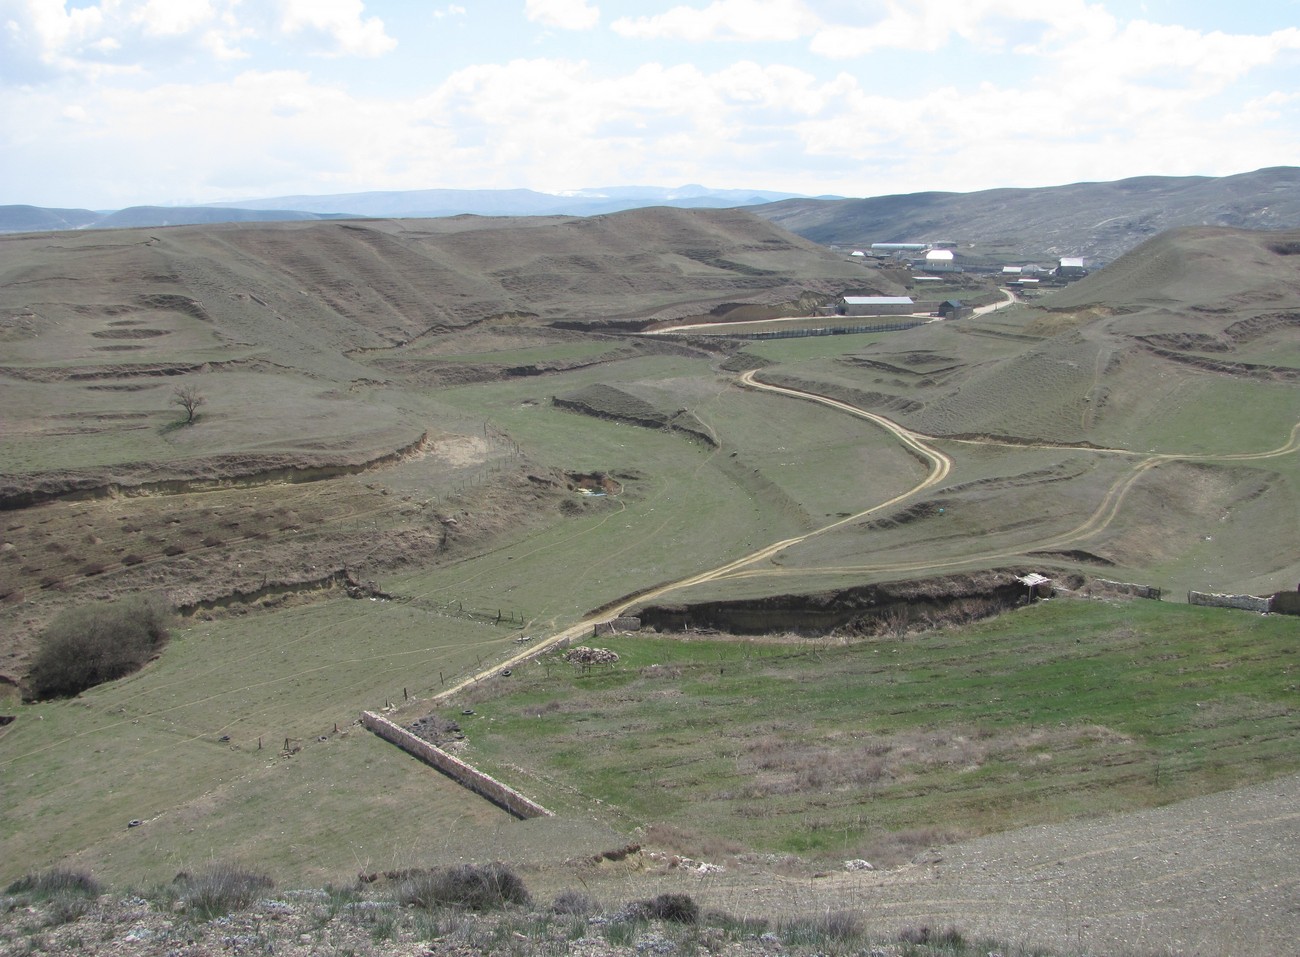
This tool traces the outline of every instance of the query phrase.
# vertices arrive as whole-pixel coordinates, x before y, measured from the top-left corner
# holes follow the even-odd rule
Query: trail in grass
[[[717,576],[714,580],[730,580],[817,574],[857,574],[912,573],[950,570],[972,565],[1023,557],[1029,552],[1057,550],[1077,544],[1102,532],[1114,521],[1128,493],[1149,470],[1164,464],[1181,461],[1253,461],[1279,457],[1300,451],[1300,421],[1292,429],[1286,442],[1273,449],[1262,452],[1184,455],[1172,452],[1146,456],[1112,484],[1095,510],[1083,523],[1058,535],[996,551],[988,551],[952,559],[897,563],[847,565],[802,569],[765,568],[757,569],[748,568]],[[845,403],[814,393],[771,386],[755,381],[752,373],[747,373],[748,384],[765,389],[784,392],[842,409],[847,408]],[[1139,455],[1130,450],[1086,446],[1052,446],[1044,448],[1064,448],[1101,454]],[[966,438],[958,441],[968,444],[1034,447],[992,439],[985,440]],[[908,432],[917,442],[934,437]],[[882,417],[865,414],[877,420]]]
[[[801,535],[778,541],[716,568],[628,595],[613,604],[565,629],[540,641],[489,669],[485,669],[435,696],[433,702],[445,700],[466,688],[538,655],[549,649],[584,636],[592,631],[595,624],[620,615],[635,604],[658,598],[675,591],[728,577],[776,554],[783,550],[897,504],[943,481],[952,469],[952,458],[928,444],[925,437],[879,415],[828,397],[759,382],[751,371],[741,375],[739,381],[744,386],[817,401],[879,425],[897,437],[902,444],[927,463],[927,475],[912,488],[883,502]]]
[[[1031,551],[1058,549],[1081,542],[1105,530],[1116,518],[1128,493],[1150,469],[1173,461],[1245,461],[1265,459],[1295,453],[1300,447],[1300,422],[1293,428],[1286,442],[1274,449],[1256,453],[1227,453],[1219,455],[1184,455],[1169,453],[1146,456],[1112,484],[1095,510],[1083,523],[1061,534],[1013,548],[986,552],[949,560],[826,567],[815,569],[756,568],[752,567],[787,549],[896,505],[944,481],[952,468],[952,458],[930,444],[936,438],[908,429],[886,417],[818,393],[758,381],[755,370],[740,375],[740,385],[817,403],[877,424],[895,436],[908,449],[927,463],[927,476],[910,489],[887,500],[802,535],[778,541],[711,570],[631,594],[496,665],[474,675],[434,697],[433,702],[445,700],[465,688],[530,659],[551,648],[590,634],[595,624],[620,615],[634,605],[703,583],[750,578],[818,574],[828,575],[935,571],[1020,557]],[[1131,456],[1142,454],[1126,449],[1101,448],[1085,445],[1060,446],[1049,446],[1103,454]],[[1027,446],[993,439],[963,439],[968,444]]]

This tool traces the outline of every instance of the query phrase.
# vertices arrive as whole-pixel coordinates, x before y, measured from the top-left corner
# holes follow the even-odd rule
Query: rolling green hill
[[[791,853],[798,875],[859,852],[899,861],[936,840],[1161,803],[1296,769],[1286,658],[1294,621],[1181,607],[1188,589],[1268,594],[1300,581],[1300,254],[1300,233],[1193,227],[1161,234],[1084,280],[1030,302],[900,331],[753,341],[672,331],[681,319],[802,310],[848,291],[901,292],[894,274],[848,261],[746,212],[653,210],[584,219],[361,221],[16,235],[0,239],[0,669],[13,722],[0,730],[1,878],[66,861],[139,882],[225,854],[305,881],[509,850],[561,881],[565,861],[647,832],[684,854],[693,844],[733,856]],[[172,644],[141,672],[65,701],[20,703],[18,690],[38,634],[61,608],[156,590],[182,611]],[[359,710],[386,708],[404,722],[435,710],[465,725],[467,751],[562,815],[522,826],[356,727]],[[665,631],[617,640],[622,666],[585,676],[554,660],[500,662],[622,611],[687,625],[722,607],[752,635]],[[1038,570],[1078,598],[968,626],[1021,594],[1015,575]],[[1098,577],[1153,586],[1166,596],[1137,610],[1081,600]],[[871,772],[842,789],[811,773],[859,762]],[[190,424],[173,401],[179,383],[206,399]],[[1134,661],[1153,674],[1143,702]],[[656,783],[645,794],[628,791],[633,774]]]

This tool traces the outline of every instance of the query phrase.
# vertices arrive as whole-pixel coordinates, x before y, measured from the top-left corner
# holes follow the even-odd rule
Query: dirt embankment
[[[708,628],[739,634],[763,634],[783,630],[812,636],[845,630],[856,633],[874,633],[910,622],[972,620],[989,616],[1028,601],[1028,588],[1015,578],[1025,570],[1004,570],[873,585],[805,595],[780,595],[748,600],[648,605],[635,612],[644,626],[667,631]]]
[[[552,402],[557,407],[578,413],[653,429],[664,429],[681,433],[712,448],[717,446],[717,440],[692,413],[684,408],[669,412],[658,409],[651,404],[619,389],[601,384],[595,384],[577,392],[562,396],[553,397]]]
[[[227,455],[206,457],[161,467],[150,463],[127,464],[107,469],[78,472],[56,472],[14,476],[0,476],[0,511],[21,509],[59,498],[101,498],[119,495],[156,494],[181,494],[223,488],[247,488],[262,485],[311,482],[351,475],[395,464],[422,451],[430,439],[425,431],[412,442],[391,451],[369,457],[351,456],[340,461],[337,457],[318,454]],[[169,477],[145,479],[145,475],[157,476],[161,472]]]

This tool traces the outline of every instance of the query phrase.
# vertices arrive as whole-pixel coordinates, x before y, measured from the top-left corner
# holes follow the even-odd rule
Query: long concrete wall
[[[365,710],[361,717],[362,724],[374,733],[427,763],[459,783],[519,818],[526,819],[554,815],[550,811],[506,785],[380,715]]]

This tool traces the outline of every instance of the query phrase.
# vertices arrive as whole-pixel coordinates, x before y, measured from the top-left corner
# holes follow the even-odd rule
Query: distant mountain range
[[[434,189],[407,191],[380,191],[345,194],[288,196],[192,206],[137,206],[114,211],[50,208],[21,205],[0,206],[0,232],[22,232],[96,228],[132,228],[236,222],[294,221],[347,218],[436,218],[467,214],[483,216],[588,216],[654,206],[686,208],[735,208],[805,197],[788,192],[712,189],[695,184],[678,188],[642,187],[585,188],[561,195],[523,189],[495,190]]]
[[[859,199],[802,196],[762,190],[719,190],[691,184],[680,188],[620,187],[582,189],[563,195],[524,190],[452,190],[387,191],[315,196],[286,196],[190,207],[141,206],[111,212],[0,205],[0,233],[76,229],[354,218],[437,218],[468,214],[497,217],[534,216],[589,216],[653,206],[688,208],[742,208],[823,246],[866,247],[875,242],[955,241],[961,258],[985,262],[1048,261],[1061,256],[1081,256],[1100,266],[1156,234],[1179,226],[1206,225],[1259,229],[1300,228],[1300,167],[1277,167],[1225,177],[1149,177],[1028,189],[996,189],[967,193],[927,192]]]

